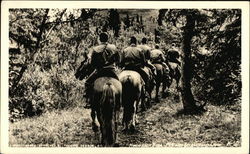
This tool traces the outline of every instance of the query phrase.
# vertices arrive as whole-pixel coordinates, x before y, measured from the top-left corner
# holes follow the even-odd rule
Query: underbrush
[[[75,107],[82,103],[84,99],[83,96],[84,85],[82,81],[77,80],[74,75],[74,71],[69,69],[67,64],[62,66],[56,65],[48,71],[43,70],[40,66],[36,65],[28,69],[25,73],[22,79],[19,84],[17,91],[14,96],[11,96],[9,102],[9,111],[10,115],[9,119],[13,122],[25,117],[30,117],[40,115],[45,112],[57,109],[61,109]]]

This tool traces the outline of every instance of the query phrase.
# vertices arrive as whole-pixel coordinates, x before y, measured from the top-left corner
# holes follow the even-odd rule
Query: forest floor
[[[183,115],[178,112],[183,108],[180,100],[175,98],[176,94],[173,90],[166,99],[162,99],[160,103],[155,104],[149,109],[147,111],[138,113],[138,122],[135,132],[130,134],[122,132],[122,127],[120,122],[118,129],[118,141],[120,146],[125,147],[209,147],[237,147],[241,146],[241,115],[240,106],[234,106],[229,108],[226,106],[216,106],[209,104],[205,107],[207,111],[200,115]],[[97,146],[99,143],[99,139],[92,131],[91,126],[90,109],[86,109],[82,107],[78,107],[70,109],[53,111],[45,113],[41,116],[23,119],[14,123],[10,123],[9,130],[9,146],[58,146],[62,147],[67,146],[75,146],[79,147],[86,146]]]

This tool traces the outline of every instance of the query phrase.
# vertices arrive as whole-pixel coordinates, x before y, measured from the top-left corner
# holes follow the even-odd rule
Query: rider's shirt
[[[119,56],[116,48],[115,45],[106,43],[103,43],[99,45],[92,48],[92,49],[88,56],[90,59],[90,64],[94,66],[94,67],[98,69],[105,68],[115,68],[115,62],[116,64],[119,60]]]
[[[137,48],[135,44],[132,44],[132,45],[124,49],[122,53],[122,63],[125,67],[128,66],[144,66],[146,62],[144,54],[142,50],[143,49]]]
[[[142,45],[138,45],[137,47],[141,48],[144,53],[146,59],[149,60],[150,60],[150,53],[151,49],[148,45],[144,44],[140,44]]]
[[[155,49],[151,51],[150,54],[150,55],[152,62],[164,62],[165,60],[164,54],[161,50],[157,49]]]

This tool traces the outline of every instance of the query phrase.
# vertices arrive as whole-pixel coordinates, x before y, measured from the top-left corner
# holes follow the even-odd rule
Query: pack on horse
[[[124,49],[121,54],[121,68],[124,70],[119,74],[119,78],[121,82],[123,87],[122,102],[124,110],[123,118],[124,130],[135,129],[136,114],[140,100],[142,100],[142,108],[146,107],[145,106],[144,104],[145,92],[145,82],[148,82],[148,77],[146,73],[142,69],[145,65],[146,61],[143,53],[141,49],[137,47],[136,46],[137,41],[135,37],[131,37],[130,44],[130,46]]]
[[[83,79],[84,75],[88,75],[94,68],[94,72],[90,74],[85,84],[86,96],[87,97],[91,107],[92,127],[93,131],[96,132],[98,131],[98,127],[96,123],[96,114],[98,120],[100,124],[101,136],[101,142],[103,146],[114,146],[116,142],[117,130],[117,123],[119,111],[121,105],[122,95],[122,86],[117,76],[114,71],[115,63],[119,60],[119,56],[116,50],[115,46],[107,43],[108,39],[108,35],[105,33],[100,33],[100,39],[101,43],[99,46],[93,47],[93,49],[90,53],[87,61],[83,62],[81,66],[77,70],[76,75],[75,73],[76,78]]]
[[[151,60],[156,69],[157,74],[155,79],[156,81],[156,90],[155,101],[158,102],[159,102],[159,94],[160,86],[162,83],[162,95],[164,95],[166,87],[167,87],[167,82],[166,78],[168,77],[168,68],[166,64],[164,63],[165,61],[165,57],[163,52],[159,49],[159,45],[157,45],[156,44],[155,49],[151,50]]]

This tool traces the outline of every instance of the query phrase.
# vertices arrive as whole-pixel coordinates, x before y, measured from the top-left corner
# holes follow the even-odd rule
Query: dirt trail
[[[137,147],[159,146],[164,146],[164,142],[165,138],[162,134],[166,133],[164,128],[161,127],[166,127],[166,124],[169,124],[174,121],[172,120],[172,116],[177,112],[178,106],[181,107],[181,104],[176,104],[178,103],[172,104],[177,101],[169,98],[167,99],[162,99],[160,103],[154,104],[146,111],[138,113],[137,120],[136,131],[132,133],[126,133],[122,131],[121,119],[119,120],[118,135],[118,142],[120,146],[124,147],[139,146]],[[79,134],[79,138],[81,135],[81,138],[79,144],[89,144],[98,145],[99,141],[98,140],[98,136],[99,134],[94,135],[93,131],[91,129],[91,125],[89,124],[88,123],[87,128],[88,131],[86,131],[86,125],[81,127],[85,127],[84,135],[83,133]],[[169,133],[172,133],[176,130],[170,130]],[[174,105],[174,108],[171,106]],[[120,118],[122,117],[121,115]]]
[[[190,147],[225,146],[236,147],[240,146],[240,141],[241,137],[240,133],[241,120],[240,111],[229,109],[225,106],[219,106],[207,105],[207,111],[202,115],[177,115],[178,111],[183,108],[179,100],[174,99],[175,93],[172,91],[169,97],[160,101],[161,103],[153,104],[151,108],[144,112],[138,113],[138,121],[135,132],[129,134],[122,132],[121,118],[118,130],[118,142],[121,147],[184,147],[182,146]],[[95,135],[91,128],[92,128],[91,123],[90,110],[82,107],[77,107],[77,108],[66,110],[60,110],[46,113],[38,117],[24,119],[10,124],[10,145],[32,145],[69,146],[92,146],[98,146],[99,142],[99,134]]]
[[[180,104],[175,104],[175,109],[171,106],[174,103],[169,99],[162,99],[160,103],[154,103],[151,108],[144,112],[138,113],[138,122],[136,126],[136,130],[134,133],[126,134],[122,132],[119,135],[119,141],[121,144],[121,146],[143,146],[141,147],[155,146],[160,142],[160,145],[157,146],[159,146],[163,145],[162,143],[165,138],[163,135],[165,133],[162,127],[166,124],[170,123],[173,115]]]

